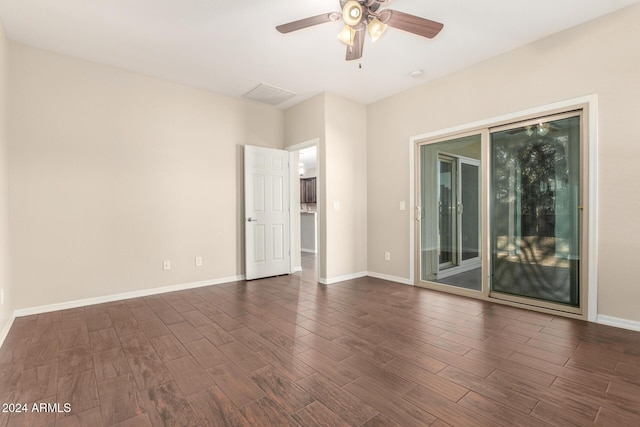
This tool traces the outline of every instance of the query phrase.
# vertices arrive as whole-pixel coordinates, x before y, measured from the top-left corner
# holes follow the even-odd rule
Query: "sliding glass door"
[[[417,222],[418,285],[488,299],[497,299],[575,314],[583,314],[584,299],[583,257],[585,241],[582,210],[582,198],[587,192],[584,187],[585,178],[582,112],[578,110],[491,128],[479,129],[476,133],[450,138],[419,142],[417,146],[419,180],[417,184],[419,215]]]
[[[422,178],[421,185],[422,222],[421,237],[421,279],[445,285],[481,291],[481,266],[480,177],[480,160],[481,138],[479,134],[425,145],[420,148]]]
[[[580,115],[567,117],[552,118],[522,125],[502,128],[491,133],[491,294],[500,298],[507,296],[529,298],[578,308],[580,301],[580,204],[581,184]]]

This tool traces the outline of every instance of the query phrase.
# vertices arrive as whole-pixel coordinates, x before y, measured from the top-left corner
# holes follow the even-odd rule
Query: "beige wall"
[[[409,200],[409,137],[596,93],[599,97],[599,219],[598,310],[600,314],[640,322],[640,288],[634,267],[640,248],[640,224],[637,213],[640,209],[640,201],[637,196],[640,179],[637,115],[640,110],[640,52],[637,42],[640,38],[640,6],[635,6],[555,35],[479,64],[463,71],[375,103],[368,107],[368,270],[403,278],[409,278],[409,211],[401,212],[397,210],[397,200]],[[387,249],[397,255],[389,262],[383,262],[383,253]]]
[[[8,176],[9,172],[8,153],[7,122],[6,118],[7,92],[7,69],[9,49],[8,41],[5,36],[4,29],[0,22],[0,289],[3,289],[5,294],[5,303],[0,306],[0,329],[6,324],[12,313],[13,309],[13,295],[10,274],[9,229],[9,197]]]
[[[288,147],[317,139],[317,154],[320,165],[324,161],[325,151],[325,94],[320,94],[294,106],[285,111],[285,146]],[[319,279],[327,278],[326,259],[326,215],[324,193],[322,189],[326,185],[325,178],[321,173],[317,183],[319,191],[317,195],[318,199],[318,233],[317,252]],[[299,205],[294,205],[295,215],[299,217]],[[295,230],[299,233],[299,228]]]
[[[366,273],[367,269],[367,160],[366,108],[360,104],[332,94],[326,94],[325,112],[326,124],[325,150],[321,167],[321,176],[324,176],[326,223],[326,236],[327,278],[331,279]],[[341,205],[339,210],[334,209],[334,201]]]
[[[220,95],[16,44],[11,44],[10,83],[10,150],[12,262],[16,309],[179,284],[243,275],[242,166],[242,144],[282,148],[284,137],[284,113],[272,107]],[[163,259],[171,259],[171,271],[162,271]],[[195,268],[195,256],[203,256],[204,267]]]
[[[336,279],[366,273],[367,246],[366,177],[366,108],[360,104],[329,93],[324,93],[299,104],[287,110],[285,114],[285,144],[289,146],[315,139],[318,139],[319,181],[319,219],[320,223],[319,236],[320,280],[332,282]],[[334,210],[333,202],[340,203],[340,210]]]

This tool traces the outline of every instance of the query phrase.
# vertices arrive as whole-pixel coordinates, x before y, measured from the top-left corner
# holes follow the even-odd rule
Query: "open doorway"
[[[292,228],[291,233],[292,241],[291,245],[292,251],[292,270],[296,274],[300,274],[303,280],[315,283],[318,279],[319,257],[320,252],[319,229],[320,204],[318,144],[316,139],[289,147],[292,175],[291,184],[291,222]]]

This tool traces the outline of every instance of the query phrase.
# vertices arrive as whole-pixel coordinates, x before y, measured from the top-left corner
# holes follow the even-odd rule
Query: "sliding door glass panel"
[[[436,143],[421,145],[420,150],[420,204],[421,208],[420,229],[420,276],[421,280],[481,291],[480,232],[480,168],[481,134]]]
[[[456,191],[457,183],[454,176],[455,170],[455,166],[454,159],[448,157],[440,156],[438,160],[438,184],[439,234],[438,233],[439,249],[439,263],[441,270],[455,265],[457,260],[456,254],[457,250],[456,243],[457,218],[456,211]]]
[[[479,214],[480,210],[479,193],[479,166],[467,163],[461,163],[461,202],[460,206],[461,226],[461,247],[462,245],[461,259],[463,262],[469,260],[474,259],[479,257],[479,253],[480,243],[479,239],[480,235],[479,228],[480,230]]]
[[[580,224],[579,211],[580,179],[580,116],[574,116],[491,133],[491,271],[490,291],[578,307],[579,301]]]

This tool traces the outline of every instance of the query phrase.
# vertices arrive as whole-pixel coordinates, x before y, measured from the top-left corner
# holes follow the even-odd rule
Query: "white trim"
[[[290,152],[290,160],[294,151],[298,151],[302,149],[316,146],[316,166],[317,172],[316,189],[317,199],[316,210],[315,235],[317,251],[318,255],[316,261],[316,275],[319,279],[318,282],[323,283],[320,278],[321,252],[321,243],[318,239],[318,235],[320,235],[322,205],[321,204],[321,183],[320,176],[321,170],[320,166],[322,160],[320,156],[320,138],[315,138],[286,147],[285,149]],[[295,211],[290,207],[290,247],[293,248],[294,223],[293,218],[294,214],[300,215],[299,207]],[[294,256],[292,250],[290,253],[290,263],[292,268],[292,272],[296,272],[293,270]],[[299,189],[293,189],[290,191],[299,191]],[[290,201],[292,197],[290,192]]]
[[[18,317],[74,308],[128,299],[178,291],[196,288],[217,285],[245,280],[245,275],[233,276],[223,278],[167,286],[104,296],[71,301],[15,310],[14,316]]]
[[[417,135],[409,138],[414,143],[421,140],[430,139],[442,136],[469,131],[479,128],[492,127],[503,122],[507,122],[511,120],[516,121],[520,121],[523,116],[526,116],[546,113],[553,110],[559,110],[576,106],[582,104],[589,104],[591,112],[593,105],[597,106],[598,95],[596,94],[586,96],[535,107],[517,112],[489,118],[470,123],[460,125],[448,128]]]
[[[415,243],[416,227],[415,220],[416,205],[415,198],[415,154],[417,137],[411,137],[409,141],[409,192],[410,190],[409,199],[409,245],[410,249],[409,254],[409,280],[410,284],[415,285],[416,281],[415,277],[415,250],[416,252]]]
[[[511,121],[517,121],[523,117],[546,113],[550,111],[570,108],[583,104],[588,104],[589,152],[589,219],[588,228],[589,232],[588,253],[588,288],[587,321],[597,322],[598,296],[598,223],[597,219],[598,209],[598,127],[598,94],[591,94],[586,96],[535,107],[529,109],[477,121],[410,137],[409,142],[409,186],[410,190],[409,199],[410,212],[409,267],[409,279],[415,284],[414,272],[415,268],[415,235],[414,228],[416,203],[415,198],[415,146],[418,141],[466,132],[476,129],[492,127],[500,123]]]
[[[587,320],[591,322],[597,322],[598,310],[598,199],[598,143],[599,139],[598,130],[598,94],[588,97],[589,111],[589,119],[588,123],[589,129],[589,195],[588,248],[588,262],[589,268],[587,273],[589,286],[587,293],[588,302],[587,305]]]
[[[300,272],[302,271],[302,266],[297,266],[293,268],[293,273]]]
[[[610,316],[602,315],[597,315],[597,323],[615,327],[636,331],[640,331],[640,322],[626,319],[618,318]]]
[[[301,248],[301,252],[309,253],[313,253],[314,254],[318,252],[314,249],[311,249]]]
[[[289,215],[290,227],[289,231],[290,249],[289,253],[290,265],[290,273],[295,273],[295,252],[297,248],[296,242],[294,242],[294,231],[295,217],[297,213],[299,216],[299,204],[298,208],[294,208],[292,201],[294,196],[294,191],[297,191],[299,194],[299,185],[297,189],[294,186],[295,180],[291,179],[292,172],[294,169],[290,166],[294,164],[293,159],[293,151],[289,150],[289,163],[290,167],[289,174],[290,181],[289,204]]]
[[[361,272],[342,276],[331,278],[319,278],[319,283],[329,285],[350,280],[356,279],[368,276],[368,272],[364,271],[366,272]]]
[[[410,278],[405,278],[374,272],[370,271],[366,274],[371,277],[398,283],[405,285],[414,286],[414,285]]]
[[[16,317],[15,311],[7,321],[4,326],[1,332],[0,333],[0,348],[4,343],[4,342],[8,335]]]

